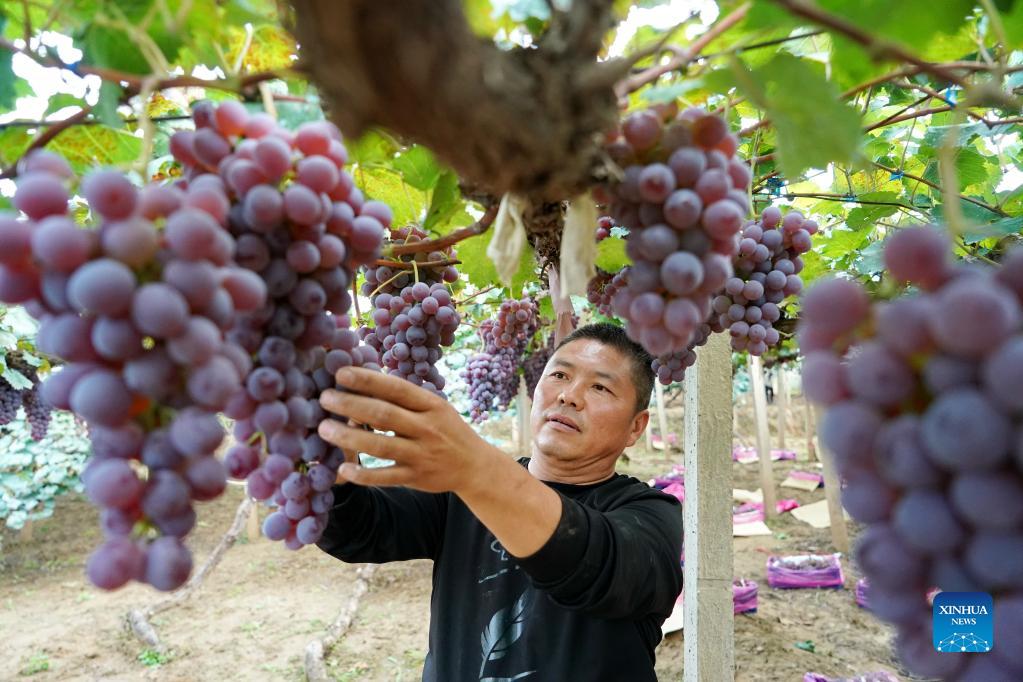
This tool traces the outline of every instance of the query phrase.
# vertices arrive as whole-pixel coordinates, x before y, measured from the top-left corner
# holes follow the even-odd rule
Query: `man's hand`
[[[514,557],[525,557],[539,550],[552,535],[561,517],[562,503],[558,493],[531,476],[526,468],[483,440],[444,399],[402,379],[359,368],[342,368],[336,375],[337,383],[352,392],[329,390],[322,393],[320,401],[325,410],[380,431],[394,431],[394,436],[375,433],[331,419],[324,419],[317,430],[323,439],[349,453],[363,452],[395,461],[393,466],[370,469],[347,460],[339,470],[339,478],[359,485],[382,486],[404,486],[428,492],[454,492]]]
[[[388,486],[404,486],[430,492],[468,493],[485,479],[483,472],[499,453],[478,435],[444,399],[403,379],[364,369],[342,368],[336,375],[337,382],[349,391],[327,390],[321,394],[320,403],[326,411],[372,427],[378,431],[393,431],[394,436],[371,432],[332,418],[323,420],[317,429],[321,438],[347,452],[363,452],[394,461],[394,465],[381,468],[364,468],[347,458],[339,470],[339,478],[361,485]]]

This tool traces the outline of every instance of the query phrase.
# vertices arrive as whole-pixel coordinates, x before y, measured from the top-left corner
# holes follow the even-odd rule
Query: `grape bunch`
[[[695,348],[706,344],[713,330],[710,324],[704,323],[696,328],[693,338],[687,348],[682,351],[655,357],[650,365],[657,379],[661,384],[666,385],[683,380],[687,369],[695,364],[697,358]]]
[[[699,109],[689,109],[676,116],[667,108],[635,112],[623,121],[620,135],[608,145],[609,154],[624,168],[623,181],[598,188],[597,200],[607,205],[615,222],[629,229],[625,248],[632,261],[626,286],[617,291],[612,301],[613,312],[626,321],[626,332],[656,357],[686,350],[698,328],[711,314],[711,300],[732,274],[732,260],[737,251],[737,235],[750,208],[747,193],[752,174],[747,164],[735,157],[738,141],[722,118]]]
[[[615,314],[611,303],[618,292],[626,287],[628,272],[628,268],[624,268],[618,272],[613,274],[600,271],[588,282],[587,291],[587,300],[597,308],[598,312],[607,317],[611,317]]]
[[[614,219],[609,216],[601,216],[598,220],[598,225],[595,231],[595,238],[598,243],[609,237],[611,233],[611,229],[615,226]]]
[[[0,426],[9,424],[17,417],[18,411],[22,404],[22,392],[16,389],[12,386],[4,379],[0,376]]]
[[[344,455],[318,437],[317,426],[326,415],[318,403],[321,392],[335,386],[334,374],[345,365],[380,369],[376,349],[360,344],[347,314],[353,302],[348,290],[357,268],[380,257],[384,235],[394,215],[385,203],[365,200],[344,169],[348,154],[335,126],[324,122],[307,123],[291,134],[260,114],[253,115],[225,103],[208,114],[200,108],[195,117],[197,130],[175,133],[170,146],[185,171],[189,190],[207,178],[220,180],[231,204],[223,217],[237,244],[235,261],[266,290],[266,301],[256,309],[235,316],[226,337],[245,351],[247,363],[243,386],[232,393],[222,412],[235,421],[234,434],[239,443],[226,452],[225,464],[231,477],[246,480],[249,495],[259,500],[271,500],[278,508],[263,524],[264,535],[294,550],[317,541],[324,531],[332,498],[331,488]]]
[[[374,298],[373,318],[376,329],[367,337],[379,342],[383,352],[381,361],[389,372],[442,396],[446,382],[436,366],[441,357],[440,345],[449,346],[454,342],[455,331],[460,322],[460,315],[455,311],[447,286],[441,282],[432,283],[417,282],[404,288],[396,295],[381,293]]]
[[[455,309],[447,283],[458,281],[458,271],[451,263],[455,258],[451,246],[442,250],[420,251],[400,256],[401,261],[414,266],[406,270],[387,265],[369,265],[364,268],[365,276],[362,293],[370,297],[374,307],[372,314],[373,327],[360,327],[359,334],[366,342],[381,353],[381,364],[391,373],[442,396],[446,381],[436,366],[442,356],[441,346],[452,346],[461,317]],[[390,231],[391,245],[413,246],[427,241],[427,234],[417,226]]]
[[[534,316],[520,337],[516,337],[512,345],[502,347],[497,344],[496,337],[499,322],[494,319],[485,320],[480,326],[479,332],[484,348],[482,352],[472,356],[462,374],[462,378],[467,382],[471,402],[470,417],[475,422],[485,421],[492,411],[507,409],[517,394],[520,375],[518,371],[525,351],[537,330],[537,321]]]
[[[326,521],[325,471],[335,471],[344,457],[315,434],[323,413],[317,400],[321,391],[334,387],[334,371],[348,364],[378,368],[376,350],[361,345],[346,314],[352,302],[347,290],[356,268],[379,257],[390,208],[365,199],[342,168],[348,156],[337,130],[327,123],[307,123],[293,133],[277,127],[269,116],[248,113],[239,103],[226,102],[217,107],[202,102],[194,108],[195,131],[180,131],[171,137],[171,152],[183,167],[182,178],[172,184],[150,184],[139,190],[117,171],[97,170],[84,177],[77,191],[87,200],[93,223],[82,228],[66,212],[73,174],[61,158],[47,152],[33,152],[20,167],[14,205],[24,217],[0,217],[0,301],[23,304],[40,322],[38,349],[68,363],[43,384],[43,397],[56,408],[72,410],[88,422],[94,455],[82,476],[88,497],[102,509],[101,522],[107,541],[90,557],[86,571],[94,584],[111,590],[137,578],[165,591],[181,586],[191,571],[191,554],[182,541],[197,521],[192,502],[211,500],[223,492],[227,476],[246,478],[252,497],[277,500],[290,522],[282,538],[292,550],[316,540]],[[217,412],[232,417],[238,443],[221,462],[214,454],[225,436]],[[305,515],[301,515],[303,485],[309,483]]]
[[[770,347],[777,345],[780,336],[774,325],[782,316],[780,305],[786,297],[798,295],[803,288],[799,273],[804,266],[800,255],[811,249],[811,236],[817,232],[817,223],[806,219],[797,211],[789,212],[783,219],[779,208],[769,207],[762,212],[761,220],[747,224],[743,231],[734,265],[736,276],[726,280],[723,292],[714,299],[713,304],[718,326],[729,331],[733,351],[747,351],[753,355],[761,355]]]
[[[23,407],[30,426],[30,437],[37,441],[43,440],[46,436],[51,418],[52,406],[41,396],[41,383],[36,368],[26,361],[20,352],[8,352],[4,358],[8,368],[18,372],[32,383],[31,387],[19,391],[9,384],[4,378],[0,376],[0,425],[9,423],[16,418],[19,407]]]
[[[846,484],[841,497],[851,517],[868,526],[855,552],[867,580],[872,612],[898,628],[897,651],[909,669],[922,676],[954,680],[1023,679],[1023,596],[1023,458],[1017,437],[1023,424],[1023,400],[1019,380],[1023,362],[1023,251],[1010,251],[996,268],[950,261],[950,240],[937,228],[902,228],[887,240],[883,262],[894,281],[912,286],[890,301],[872,303],[861,285],[844,279],[822,280],[804,294],[798,336],[803,354],[803,383],[806,396],[825,407],[819,433]],[[926,595],[934,588],[949,591],[983,591],[993,595],[997,645],[987,655],[938,654],[931,645],[931,611]]]
[[[522,363],[523,371],[523,377],[525,381],[527,390],[529,396],[533,396],[536,387],[543,375],[543,371],[554,352],[554,334],[549,334],[546,345],[536,348],[526,357]]]
[[[537,319],[539,308],[535,301],[525,297],[520,300],[508,299],[501,303],[492,332],[494,345],[499,348],[509,348],[531,338],[538,325]]]
[[[94,455],[81,475],[88,498],[102,509],[101,522],[107,540],[89,557],[87,573],[94,584],[111,590],[135,578],[167,591],[182,584],[191,570],[191,555],[181,540],[196,523],[193,502],[213,499],[227,484],[223,465],[212,455],[225,435],[216,415],[240,386],[248,362],[244,352],[223,336],[234,312],[259,308],[267,295],[263,283],[231,263],[235,243],[214,210],[228,201],[215,183],[197,181],[186,190],[152,187],[140,192],[118,171],[98,169],[85,176],[77,190],[87,200],[93,224],[80,228],[68,213],[70,169],[60,157],[45,151],[28,156],[20,171],[13,203],[25,218],[5,217],[0,232],[0,300],[21,304],[40,321],[37,342],[39,350],[68,363],[44,382],[41,395],[50,406],[72,410],[87,422]],[[43,406],[26,400],[26,409],[33,418]]]

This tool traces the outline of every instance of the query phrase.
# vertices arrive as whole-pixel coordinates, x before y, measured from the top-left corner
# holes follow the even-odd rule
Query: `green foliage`
[[[69,412],[54,411],[46,439],[37,442],[31,439],[27,421],[23,413],[14,421],[0,428],[0,517],[8,527],[16,530],[22,528],[27,521],[49,517],[53,512],[57,498],[70,491],[82,492],[80,474],[90,453],[90,445],[84,429]]]
[[[137,660],[147,667],[157,667],[172,660],[172,656],[155,649],[147,648],[138,653]]]
[[[50,663],[48,657],[45,653],[41,652],[32,655],[19,671],[19,675],[25,677],[31,676],[39,673],[48,671],[50,668]]]

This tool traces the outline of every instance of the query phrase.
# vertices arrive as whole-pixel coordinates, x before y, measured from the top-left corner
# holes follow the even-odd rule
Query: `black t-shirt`
[[[512,558],[456,495],[425,493],[404,488],[367,488],[349,484],[334,486],[335,501],[327,529],[317,546],[343,561],[376,563],[423,558],[434,559],[429,648],[422,680],[440,682],[525,680],[529,682],[654,681],[654,650],[661,638],[661,625],[670,613],[681,588],[682,511],[678,501],[631,477],[617,474],[605,482],[583,485],[544,482],[563,497],[563,514],[551,539],[534,555],[520,559]]]

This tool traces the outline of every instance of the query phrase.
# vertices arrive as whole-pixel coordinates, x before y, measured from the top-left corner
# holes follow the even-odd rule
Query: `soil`
[[[166,655],[148,649],[122,626],[127,610],[157,602],[162,596],[146,586],[133,585],[109,594],[91,587],[83,576],[83,563],[99,539],[97,512],[79,495],[61,499],[52,518],[35,523],[29,539],[4,529],[0,559],[0,680],[195,680],[303,680],[302,658],[306,644],[319,636],[347,602],[356,569],[313,549],[290,553],[280,544],[242,536],[192,599],[155,616],[152,622],[167,649]],[[735,617],[736,681],[799,681],[807,670],[840,677],[886,669],[911,680],[891,655],[891,630],[855,604],[853,588],[860,574],[849,557],[843,557],[845,589],[773,590],[766,586],[765,563],[770,554],[831,553],[830,535],[784,514],[770,522],[773,536],[734,539],[734,575],[760,583],[758,612]],[[328,671],[336,681],[406,681],[419,679],[427,647],[431,567],[428,560],[382,565],[363,599],[352,628],[327,657]],[[230,525],[243,494],[241,486],[231,486],[223,497],[200,508],[200,522],[189,541],[200,563]],[[646,480],[682,461],[680,452],[646,451],[642,440],[618,469]],[[670,633],[656,650],[658,679],[681,680],[684,634]],[[734,488],[759,488],[757,464],[733,464]],[[510,447],[510,418],[486,425],[484,433]],[[805,504],[823,498],[823,488],[810,493],[779,488],[779,496]],[[779,483],[792,468],[814,470],[816,462],[774,462],[774,479]],[[788,447],[803,455],[805,439],[790,436]],[[793,433],[798,435],[803,420],[793,418]],[[670,423],[681,424],[676,410],[670,409]],[[737,427],[744,427],[744,415],[737,414]]]

